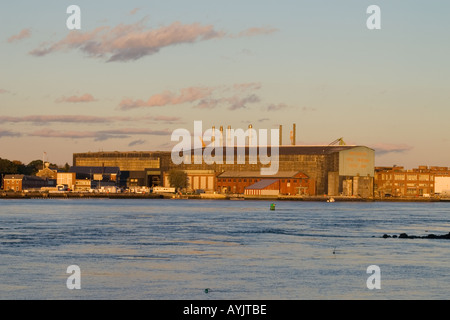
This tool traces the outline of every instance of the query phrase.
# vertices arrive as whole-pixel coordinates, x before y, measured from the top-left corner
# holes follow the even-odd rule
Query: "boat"
[[[335,199],[333,198],[331,198],[326,201],[328,202],[335,202]]]

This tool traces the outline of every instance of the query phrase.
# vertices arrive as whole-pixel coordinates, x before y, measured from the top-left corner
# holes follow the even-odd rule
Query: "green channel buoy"
[[[270,208],[270,210],[275,210],[275,204],[273,203],[271,203]]]
[[[210,288],[207,288],[205,289],[204,290],[205,293],[209,293]]]

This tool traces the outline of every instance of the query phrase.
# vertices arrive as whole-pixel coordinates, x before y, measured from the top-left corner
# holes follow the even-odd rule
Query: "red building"
[[[19,192],[25,190],[38,190],[43,187],[51,186],[51,181],[47,179],[39,178],[41,177],[23,175],[17,174],[11,175],[5,175],[4,179],[3,190],[7,191],[11,190]]]
[[[260,188],[262,187],[267,190],[278,191],[277,194],[294,195],[314,195],[315,185],[313,180],[303,173],[298,171],[280,171],[275,175],[266,176],[261,175],[259,171],[226,171],[217,176],[217,191],[220,193],[247,194],[251,191],[246,191],[246,189],[250,190],[253,188]],[[252,187],[253,185],[262,181],[265,183]]]

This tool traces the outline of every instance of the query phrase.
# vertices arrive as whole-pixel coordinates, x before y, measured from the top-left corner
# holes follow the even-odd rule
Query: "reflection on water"
[[[380,238],[385,233],[393,235],[405,232],[412,235],[441,234],[450,232],[450,217],[448,203],[367,203],[277,202],[275,211],[269,211],[270,201],[116,200],[37,200],[31,200],[10,200],[0,202],[0,299],[354,299],[447,299],[450,288],[450,241],[433,239],[408,239]],[[367,266],[377,264],[381,269],[381,290],[369,290],[366,286]],[[74,264],[81,267],[81,290],[68,290],[66,268]],[[206,296],[204,288],[212,288]]]

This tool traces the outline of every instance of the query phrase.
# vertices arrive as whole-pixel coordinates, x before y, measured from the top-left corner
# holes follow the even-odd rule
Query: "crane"
[[[333,145],[337,145],[335,144],[339,143],[339,145],[346,145],[345,140],[344,142],[343,137],[342,137],[340,138],[339,138],[330,143],[329,146]]]

